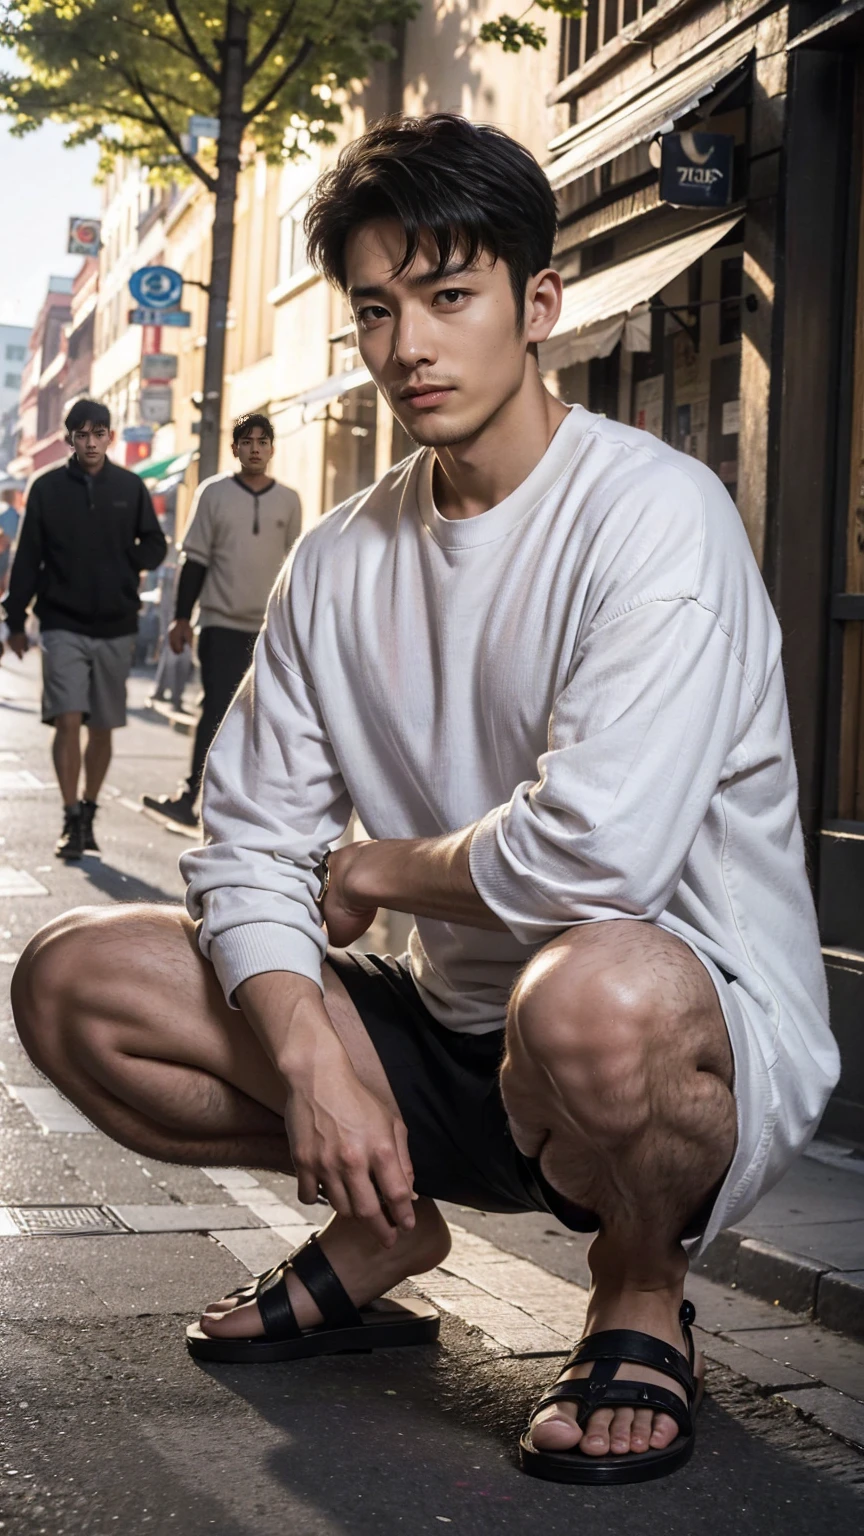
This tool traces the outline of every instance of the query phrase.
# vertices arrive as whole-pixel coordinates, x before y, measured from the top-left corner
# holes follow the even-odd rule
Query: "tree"
[[[200,476],[205,477],[217,469],[237,183],[243,145],[252,144],[273,162],[301,154],[301,132],[314,142],[333,142],[333,125],[341,119],[340,93],[367,75],[371,62],[392,55],[385,30],[415,14],[420,0],[168,0],[160,7],[147,0],[0,0],[0,44],[14,48],[27,73],[0,73],[0,110],[13,115],[12,133],[21,137],[49,119],[71,125],[67,146],[98,142],[103,172],[119,155],[131,155],[162,179],[195,176],[215,198],[201,429]],[[188,134],[190,113],[219,119],[217,146],[199,149]]]
[[[539,51],[547,44],[546,28],[524,19],[532,9],[537,9],[558,14],[565,19],[575,20],[583,15],[590,0],[531,0],[526,10],[515,18],[506,13],[493,20],[482,25],[478,34],[480,42],[496,42],[507,52],[519,52],[525,46]]]

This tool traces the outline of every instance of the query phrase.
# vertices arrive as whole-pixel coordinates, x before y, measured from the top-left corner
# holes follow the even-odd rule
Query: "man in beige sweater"
[[[234,426],[232,447],[240,472],[210,477],[198,487],[182,547],[184,558],[177,585],[174,619],[167,634],[172,650],[178,655],[193,642],[192,613],[198,602],[200,633],[198,650],[203,696],[189,777],[177,795],[142,796],[144,805],[183,825],[197,826],[197,804],[207,753],[250,662],[254,645],[263,623],[267,600],[278,572],[300,532],[301,508],[297,492],[268,476],[267,469],[274,450],[274,431],[268,417],[258,413],[240,418]]]

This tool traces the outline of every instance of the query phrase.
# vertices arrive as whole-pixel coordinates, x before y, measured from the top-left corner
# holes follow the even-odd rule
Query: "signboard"
[[[191,312],[179,310],[162,310],[142,307],[138,307],[128,311],[128,323],[146,326],[164,325],[189,327],[191,323]]]
[[[218,141],[220,134],[220,118],[194,114],[189,116],[188,125],[188,132],[191,138],[204,138]]]
[[[177,376],[178,360],[176,355],[153,352],[142,354],[141,363],[141,376],[143,380],[155,383],[168,383]]]
[[[69,221],[69,232],[67,250],[69,254],[88,256],[96,256],[101,248],[101,220],[71,217]]]
[[[158,426],[164,425],[172,419],[173,406],[172,401],[173,392],[170,385],[164,387],[151,385],[141,391],[139,398],[139,412],[143,422]]]
[[[182,299],[183,280],[181,274],[174,269],[159,265],[140,268],[129,277],[129,288],[137,304],[154,309],[175,309]]]
[[[734,140],[732,135],[712,133],[684,132],[664,134],[661,141],[660,198],[673,205],[711,208],[726,207],[731,202]]]
[[[153,439],[154,431],[152,425],[131,425],[123,429],[122,434],[123,441],[127,443],[148,443]]]

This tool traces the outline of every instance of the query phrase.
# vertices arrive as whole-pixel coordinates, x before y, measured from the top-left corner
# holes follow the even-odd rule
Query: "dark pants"
[[[207,753],[225,714],[251,662],[257,632],[240,631],[216,626],[207,626],[199,633],[198,654],[203,692],[201,713],[195,737],[191,769],[186,785],[194,803],[199,795]]]

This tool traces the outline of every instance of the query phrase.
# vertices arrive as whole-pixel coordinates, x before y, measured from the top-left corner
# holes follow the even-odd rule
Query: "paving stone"
[[[739,1247],[736,1271],[738,1287],[771,1303],[777,1302],[792,1312],[813,1315],[820,1278],[827,1267],[800,1255],[790,1255],[761,1240],[746,1239]]]
[[[36,1086],[7,1084],[7,1092],[24,1104],[44,1133],[63,1132],[67,1134],[91,1134],[94,1128],[86,1118],[51,1086],[43,1083]]]
[[[126,1236],[3,1239],[0,1243],[0,1311],[6,1319],[68,1319],[128,1317],[162,1314],[196,1315],[209,1301],[227,1293],[246,1278],[245,1270],[222,1247],[200,1234],[173,1234]],[[37,1284],[28,1278],[36,1274],[40,1277]]]
[[[249,1230],[215,1231],[210,1234],[242,1263],[251,1275],[257,1275],[279,1263],[306,1240],[314,1228],[299,1224],[292,1228]]]
[[[857,1400],[864,1400],[864,1345],[810,1325],[805,1325],[794,1329],[759,1330],[730,1333],[730,1338],[781,1364],[802,1372],[820,1383]]]
[[[696,1308],[698,1324],[707,1331],[726,1335],[745,1330],[770,1330],[775,1328],[789,1331],[806,1325],[801,1316],[747,1294],[743,1289],[723,1288],[692,1271],[686,1282],[686,1293]]]
[[[768,1228],[811,1225],[816,1211],[821,1222],[857,1220],[864,1216],[864,1183],[860,1175],[828,1166],[810,1159],[802,1158],[795,1163],[779,1183],[762,1198],[754,1209],[737,1227],[745,1236],[762,1238]],[[789,1234],[781,1246],[788,1249],[792,1246]]]
[[[864,1339],[864,1270],[843,1273],[831,1273],[824,1276],[820,1283],[817,1305],[817,1320],[824,1325],[841,1333]]]
[[[800,1260],[808,1260],[818,1268],[824,1269],[853,1270],[864,1268],[864,1214],[858,1221],[817,1222],[796,1224],[789,1227],[764,1227],[759,1241],[783,1250]],[[739,1254],[739,1281],[746,1284],[740,1270],[741,1258]],[[862,1210],[864,1210],[864,1188],[862,1188]]]
[[[247,1208],[239,1206],[112,1205],[111,1208],[127,1226],[137,1233],[202,1232],[240,1228],[257,1228],[265,1224]]]
[[[806,1390],[783,1391],[780,1395],[805,1415],[833,1434],[837,1435],[859,1450],[864,1450],[864,1405],[841,1393],[823,1388],[811,1388]]]
[[[693,1330],[697,1346],[709,1360],[719,1363],[758,1386],[775,1392],[783,1388],[812,1386],[811,1379],[803,1373],[760,1354],[746,1345],[732,1342],[716,1335],[710,1334],[697,1327]]]

